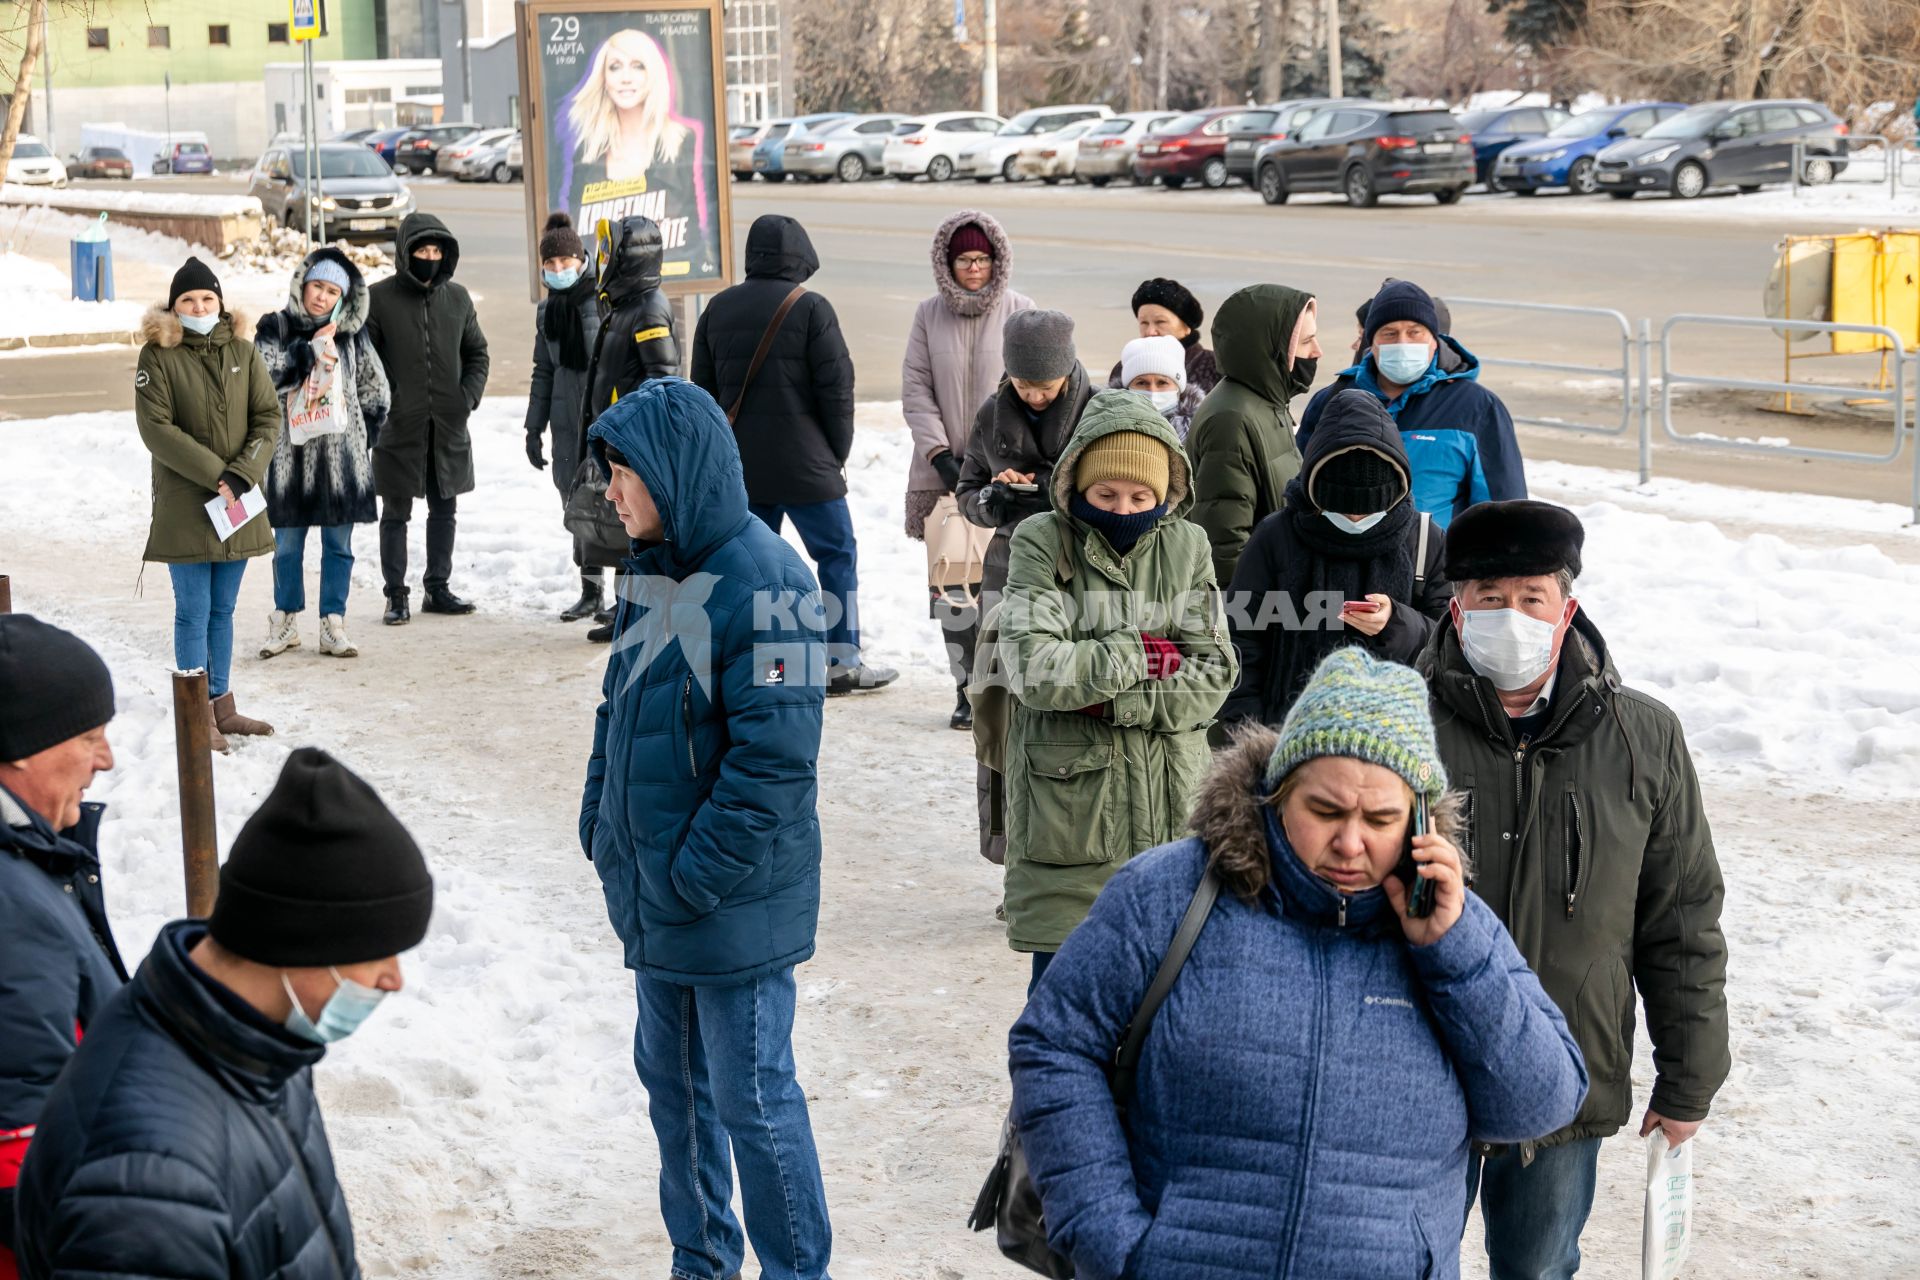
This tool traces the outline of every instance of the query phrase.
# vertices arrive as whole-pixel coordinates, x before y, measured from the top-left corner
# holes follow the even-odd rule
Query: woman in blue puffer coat
[[[1584,1064],[1563,1020],[1489,908],[1466,890],[1424,685],[1412,670],[1346,647],[1325,659],[1279,732],[1251,726],[1222,754],[1195,810],[1196,837],[1137,857],[1116,874],[1053,962],[1011,1034],[1015,1124],[1041,1196],[1051,1243],[1089,1280],[1260,1279],[1331,1280],[1458,1276],[1468,1142],[1523,1143],[1571,1122],[1588,1088]],[[1113,1056],[1208,865],[1224,889],[1148,1034],[1124,1125],[1107,1082]],[[1436,885],[1431,915],[1407,917],[1408,889],[1396,875],[1417,794],[1434,809],[1436,831],[1410,840],[1419,875]]]

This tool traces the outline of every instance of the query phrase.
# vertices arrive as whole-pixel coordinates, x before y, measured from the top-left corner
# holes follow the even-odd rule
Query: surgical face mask
[[[1378,512],[1365,516],[1358,520],[1354,520],[1343,514],[1329,511],[1322,514],[1342,532],[1351,535],[1364,534],[1379,524],[1384,518],[1386,511]]]
[[[185,328],[196,334],[203,336],[210,334],[219,322],[221,316],[217,313],[204,316],[193,316],[176,313],[177,317]]]
[[[1523,689],[1545,674],[1552,665],[1557,626],[1512,609],[1462,611],[1460,633],[1463,652],[1471,667],[1505,693]]]
[[[1158,390],[1138,393],[1143,394],[1163,417],[1170,416],[1178,404],[1181,393],[1177,390]]]
[[[314,1043],[325,1044],[342,1040],[359,1028],[381,1003],[387,993],[343,978],[331,965],[328,969],[339,985],[322,1010],[317,1020],[309,1019],[296,995],[285,972],[281,974],[283,987],[292,1002],[292,1008],[284,1024],[289,1031]]]
[[[571,288],[580,279],[580,270],[576,268],[570,268],[559,273],[543,270],[542,276],[549,289],[563,291]]]
[[[1375,351],[1375,361],[1381,376],[1394,383],[1404,386],[1416,383],[1432,363],[1434,351],[1423,343],[1397,343],[1380,346]]]

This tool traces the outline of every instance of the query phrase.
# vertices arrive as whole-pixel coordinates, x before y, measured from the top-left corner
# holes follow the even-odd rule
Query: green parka
[[[1185,444],[1194,472],[1194,504],[1191,519],[1205,531],[1211,543],[1215,574],[1220,584],[1230,583],[1238,560],[1257,523],[1283,507],[1286,487],[1302,465],[1288,401],[1309,389],[1311,370],[1287,367],[1295,333],[1313,296],[1285,286],[1265,284],[1240,289],[1222,304],[1212,325],[1215,357],[1222,378],[1195,413]]]
[[[154,307],[145,314],[135,380],[135,419],[142,440],[152,455],[152,521],[143,560],[165,564],[233,561],[270,553],[275,543],[264,512],[221,543],[204,506],[216,496],[222,473],[231,471],[256,488],[263,483],[281,426],[280,404],[264,362],[251,342],[236,335],[241,325],[226,311],[209,335],[193,334],[168,310]]]
[[[998,626],[1000,651],[1010,670],[1015,698],[1005,753],[1008,830],[1004,909],[1010,945],[1017,951],[1054,951],[1082,920],[1109,876],[1135,854],[1184,835],[1194,799],[1211,765],[1206,732],[1237,678],[1238,663],[1228,634],[1205,533],[1184,518],[1193,503],[1189,462],[1168,422],[1135,392],[1111,391],[1094,396],[1055,468],[1050,494],[1053,510],[1027,519],[1013,534],[1009,578]],[[1167,514],[1121,558],[1103,535],[1068,513],[1079,457],[1094,440],[1123,430],[1149,434],[1167,447],[1171,460]],[[1167,680],[1148,679],[1142,631],[1172,640],[1182,652],[1181,668]],[[1082,709],[1107,704],[1103,715],[1083,714]]]
[[[1720,925],[1723,885],[1697,778],[1677,717],[1656,700],[1622,686],[1599,631],[1580,611],[1563,644],[1547,727],[1524,749],[1517,745],[1493,684],[1470,669],[1453,626],[1439,626],[1418,664],[1429,681],[1436,734],[1451,786],[1464,795],[1467,809],[1462,849],[1474,867],[1472,887],[1495,911],[1563,1014],[1587,1064],[1591,1089],[1573,1125],[1543,1140],[1540,1146],[1614,1134],[1631,1119],[1636,988],[1645,1007],[1656,1073],[1650,1106],[1671,1120],[1700,1121],[1731,1068],[1725,991],[1726,947]]]

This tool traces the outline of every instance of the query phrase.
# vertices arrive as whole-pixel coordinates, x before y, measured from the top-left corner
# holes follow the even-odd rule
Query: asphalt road
[[[1676,212],[1606,201],[1472,196],[1448,209],[1426,200],[1389,201],[1371,212],[1307,200],[1269,209],[1247,190],[1214,191],[873,182],[861,186],[751,183],[732,188],[737,244],[759,213],[788,212],[808,226],[824,265],[810,285],[834,301],[854,357],[863,399],[897,398],[900,359],[914,306],[931,292],[929,240],[932,229],[956,208],[983,208],[1002,220],[1014,242],[1014,287],[1077,318],[1079,347],[1090,368],[1105,371],[1134,330],[1127,303],[1134,286],[1149,275],[1176,276],[1212,307],[1244,283],[1274,280],[1310,290],[1322,298],[1329,374],[1352,335],[1352,311],[1388,274],[1416,279],[1438,295],[1611,308],[1656,327],[1679,312],[1756,316],[1776,241],[1784,233],[1854,228],[1784,219],[1779,226],[1702,207]],[[415,185],[420,207],[443,217],[462,240],[459,279],[476,293],[493,360],[490,394],[523,394],[529,377],[532,329],[522,188],[425,180]],[[1763,412],[1765,394],[1716,392],[1685,394],[1676,407],[1677,429],[1850,449],[1884,448],[1891,439],[1885,406],[1841,408],[1813,421]],[[1656,474],[1907,502],[1912,469],[1715,453],[1664,445],[1656,454]],[[1455,309],[1454,332],[1477,354],[1576,365],[1620,365],[1619,330],[1606,320],[1497,311],[1462,305]],[[49,390],[72,389],[62,411],[127,408],[131,352],[31,358],[0,365],[0,418],[47,414]],[[1621,420],[1620,391],[1598,374],[1491,367],[1483,376],[1517,415],[1611,424]],[[1702,331],[1678,347],[1676,365],[1716,375],[1779,377],[1779,346],[1763,332]],[[1632,435],[1603,439],[1538,428],[1522,430],[1527,455],[1630,468],[1637,457]],[[1872,372],[1862,361],[1824,362],[1816,376],[1859,378]]]

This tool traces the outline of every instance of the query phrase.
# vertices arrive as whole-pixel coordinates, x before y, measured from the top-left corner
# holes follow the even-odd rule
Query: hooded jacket
[[[1093,399],[1054,470],[1049,491],[1054,510],[1025,520],[1013,535],[1005,601],[998,615],[998,651],[1011,677],[1014,702],[1005,750],[1007,833],[1004,909],[1009,944],[1017,951],[1054,951],[1080,922],[1110,876],[1134,854],[1185,831],[1191,803],[1210,761],[1206,732],[1238,674],[1203,533],[1184,518],[1192,503],[1190,467],[1172,429],[1148,403],[1132,393],[1105,392]],[[1167,447],[1171,463],[1166,513],[1122,558],[1099,531],[1069,513],[1078,458],[1093,442],[1122,430],[1147,434]],[[1178,672],[1166,679],[1149,679],[1142,631],[1173,641],[1183,656]]]
[[[551,295],[536,306],[534,351],[525,434],[537,437],[551,428],[550,476],[563,501],[570,496],[584,453],[586,429],[591,417],[588,411],[592,354],[597,347],[601,324],[594,280],[585,272],[567,293],[581,324],[583,348],[588,354],[587,368],[569,368],[563,360],[561,341],[547,336],[546,329]]]
[[[269,1022],[200,971],[187,954],[206,932],[204,922],[182,920],[165,926],[132,982],[107,1005],[50,1095],[19,1186],[18,1253],[23,1280],[66,1280],[70,1277],[158,1278],[169,1280],[358,1280],[351,1225],[313,1090],[311,1069],[326,1051]]]
[[[734,985],[799,964],[812,956],[818,911],[821,841],[817,810],[817,765],[826,683],[824,635],[804,620],[820,616],[816,581],[791,546],[750,514],[733,434],[712,398],[689,382],[670,377],[649,382],[602,415],[589,430],[589,450],[604,468],[606,446],[615,447],[637,471],[658,508],[665,530],[659,543],[635,543],[615,620],[616,633],[597,714],[579,824],[582,847],[596,867],[628,967],[655,979],[686,985]]]
[[[167,564],[235,561],[270,553],[275,546],[268,518],[254,518],[221,543],[204,505],[216,497],[223,473],[234,472],[251,488],[263,484],[281,427],[281,410],[269,373],[253,343],[237,336],[245,321],[225,311],[213,331],[203,336],[185,329],[174,312],[156,307],[145,313],[135,380],[135,415],[141,439],[152,455],[152,520],[143,560]]]
[[[1583,610],[1577,612],[1563,645],[1547,728],[1524,749],[1517,745],[1492,683],[1471,670],[1452,625],[1437,628],[1418,665],[1430,683],[1437,741],[1451,783],[1465,794],[1467,816],[1461,845],[1476,866],[1475,890],[1496,912],[1566,1019],[1592,1076],[1592,1088],[1577,1118],[1543,1145],[1613,1134],[1629,1121],[1632,1107],[1636,988],[1653,1045],[1652,1108],[1674,1120],[1702,1120],[1731,1067],[1724,983],[1727,951],[1719,920],[1725,892],[1696,775],[1677,717],[1656,700],[1622,685],[1600,633]]]
[[[963,461],[979,406],[993,393],[1003,377],[1002,333],[1007,316],[1035,305],[1011,287],[1013,251],[1001,224],[986,213],[963,209],[946,219],[935,232],[930,253],[936,294],[918,305],[910,328],[902,370],[902,409],[914,442],[907,483],[910,492],[947,492],[929,458],[944,450]],[[990,280],[977,294],[964,291],[953,274],[948,251],[953,235],[968,222],[979,226],[993,245],[994,269]]]
[[[1297,437],[1298,448],[1305,450],[1332,395],[1355,385],[1381,399],[1401,433],[1414,474],[1415,507],[1431,514],[1443,530],[1460,511],[1479,501],[1520,499],[1528,496],[1523,464],[1511,417],[1500,399],[1477,382],[1481,365],[1475,356],[1451,336],[1440,338],[1442,354],[1451,352],[1458,361],[1437,359],[1420,379],[1389,403],[1380,391],[1371,352],[1340,374],[1337,381],[1314,396],[1304,412]]]
[[[1460,919],[1433,945],[1412,947],[1380,888],[1344,897],[1308,871],[1287,841],[1263,780],[1276,735],[1256,728],[1222,754],[1198,799],[1193,837],[1140,855],[1117,874],[1055,960],[1010,1034],[1014,1124],[1041,1196],[1050,1239],[1087,1280],[1365,1280],[1458,1277],[1469,1141],[1520,1142],[1566,1123],[1587,1085],[1579,1053],[1561,1017],[1486,905],[1470,893]],[[1224,888],[1146,1037],[1125,1127],[1118,1122],[1107,1071],[1211,857],[1225,874],[1259,872],[1251,899]]]
[[[991,601],[1006,584],[1013,531],[1025,518],[1051,510],[1054,468],[1069,442],[1093,393],[1087,372],[1077,361],[1062,391],[1034,422],[1010,381],[1003,379],[995,394],[980,406],[970,435],[956,496],[963,517],[977,526],[996,530],[984,556],[981,592]],[[1008,491],[1002,500],[992,478],[1008,469],[1034,474],[1037,489],[1031,493]]]
[[[847,491],[843,468],[853,446],[854,367],[832,305],[822,294],[804,292],[788,313],[748,391],[733,429],[739,446],[750,502],[771,505],[807,505],[843,498]],[[710,393],[725,412],[738,400],[755,353],[774,314],[794,287],[810,279],[819,269],[819,259],[803,226],[791,217],[770,213],[755,220],[745,244],[746,281],[716,295],[704,310],[695,331],[690,380]]]
[[[432,214],[411,213],[402,221],[396,244],[397,273],[371,287],[367,333],[390,379],[392,403],[387,424],[373,448],[375,487],[384,500],[427,497],[430,489],[448,497],[470,492],[475,486],[468,418],[484,394],[490,365],[487,344],[468,290],[452,280],[460,257],[459,245],[441,220]],[[439,243],[443,254],[440,270],[424,285],[408,270],[413,251],[427,240]]]
[[[651,219],[635,215],[623,219],[607,261],[603,263],[598,287],[600,326],[590,377],[591,392],[587,409],[589,423],[612,404],[650,379],[678,376],[681,357],[671,304],[661,289],[663,248],[659,226]]]
[[[309,254],[294,272],[286,307],[259,320],[254,340],[285,408],[297,396],[315,364],[312,336],[327,320],[308,314],[302,296],[308,273],[321,261],[330,261],[346,270],[349,282],[335,324],[336,366],[331,400],[334,414],[345,430],[295,447],[284,424],[275,445],[266,483],[267,515],[274,527],[323,527],[376,521],[377,511],[370,450],[385,423],[392,399],[386,372],[365,330],[371,294],[358,268],[338,249],[323,247]]]
[[[1285,367],[1296,330],[1313,297],[1298,290],[1271,284],[1246,287],[1230,296],[1215,315],[1212,332],[1222,381],[1210,392],[1193,419],[1185,444],[1194,466],[1195,504],[1192,518],[1210,537],[1217,580],[1230,583],[1236,563],[1257,524],[1283,505],[1286,486],[1299,471],[1300,455],[1294,443],[1290,399],[1306,389],[1299,372]]]
[[[1300,473],[1288,486],[1286,508],[1261,522],[1240,559],[1228,593],[1232,634],[1241,662],[1240,679],[1221,714],[1223,722],[1251,719],[1278,727],[1321,660],[1337,647],[1360,644],[1375,656],[1412,666],[1437,623],[1448,618],[1451,590],[1444,571],[1444,534],[1431,519],[1414,509],[1404,494],[1376,528],[1355,536],[1336,529],[1310,495],[1311,479],[1328,460],[1351,449],[1369,449],[1396,462],[1403,475],[1410,469],[1400,435],[1374,398],[1357,394],[1336,397],[1307,448]],[[1373,637],[1348,627],[1339,619],[1342,603],[1380,593],[1394,601],[1386,626]]]

